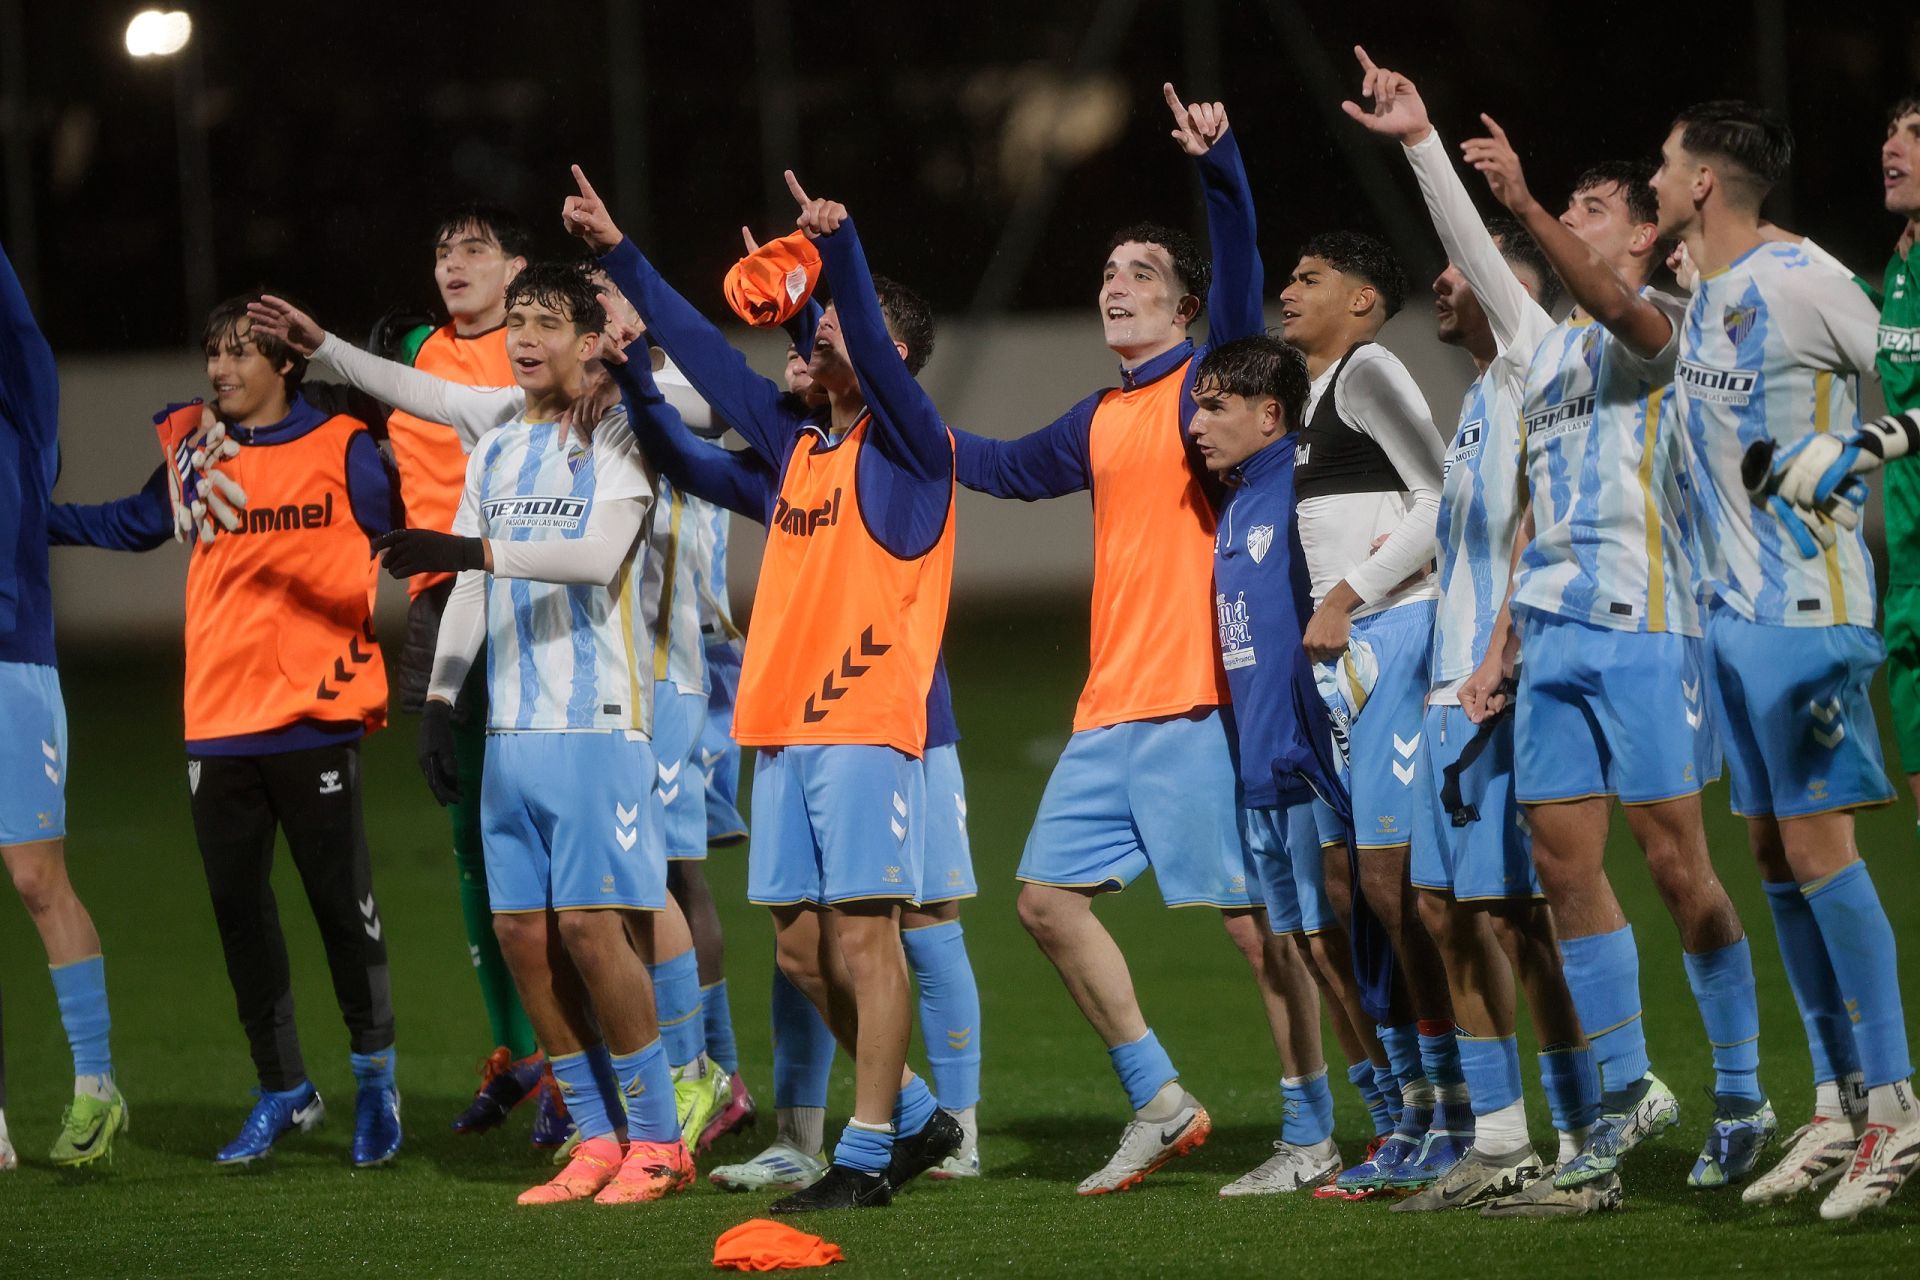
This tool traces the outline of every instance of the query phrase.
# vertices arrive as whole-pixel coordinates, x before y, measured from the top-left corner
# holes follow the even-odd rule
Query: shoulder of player
[[[1332,388],[1337,404],[1353,392],[1393,384],[1416,385],[1411,373],[1400,356],[1374,340],[1356,349],[1340,371]]]

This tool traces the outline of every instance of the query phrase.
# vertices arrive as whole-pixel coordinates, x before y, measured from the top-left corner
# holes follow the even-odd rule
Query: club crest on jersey
[[[1723,313],[1723,327],[1730,341],[1737,346],[1743,343],[1751,331],[1758,318],[1759,310],[1757,305],[1727,306]]]
[[[567,452],[567,464],[570,474],[577,475],[581,467],[588,458],[588,450],[577,441],[570,443]]]
[[[1273,541],[1274,533],[1274,525],[1256,525],[1248,530],[1246,541],[1247,551],[1256,564],[1262,562]]]

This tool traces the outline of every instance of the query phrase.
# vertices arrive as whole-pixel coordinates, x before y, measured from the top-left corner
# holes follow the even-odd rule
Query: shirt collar
[[[296,393],[284,418],[274,423],[251,428],[229,423],[229,433],[236,440],[245,445],[265,445],[279,443],[305,434],[323,421],[322,414],[301,396]]]
[[[1124,391],[1132,391],[1156,381],[1177,369],[1192,357],[1194,348],[1191,339],[1186,339],[1174,347],[1130,370],[1123,367],[1120,371],[1121,384]]]
[[[1289,467],[1293,462],[1296,444],[1295,433],[1288,433],[1252,454],[1234,469],[1231,475],[1233,481],[1243,487],[1251,487],[1259,484],[1275,473]]]

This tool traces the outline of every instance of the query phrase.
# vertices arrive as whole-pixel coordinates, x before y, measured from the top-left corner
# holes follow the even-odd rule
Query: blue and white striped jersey
[[[1839,531],[1836,543],[1817,558],[1802,558],[1776,515],[1750,501],[1740,467],[1747,447],[1768,437],[1783,448],[1811,433],[1850,432],[1859,427],[1858,379],[1874,369],[1878,312],[1852,280],[1792,243],[1767,242],[1754,248],[1720,272],[1703,276],[1686,315],[1675,385],[1677,406],[1700,480],[1700,541],[1706,589],[1745,618],[1762,624],[1791,626],[1874,625],[1874,571],[1863,533]]]
[[[642,584],[652,555],[649,537],[638,537],[621,568],[608,585],[570,585],[486,576],[486,624],[490,731],[625,730],[650,733],[652,705],[651,618],[644,607]],[[651,504],[656,488],[623,410],[615,409],[602,419],[589,445],[555,422],[528,422],[522,413],[480,438],[470,457],[466,485],[453,527],[456,534],[517,542],[581,538],[595,504],[637,498]]]
[[[1650,359],[1641,357],[1592,318],[1576,311],[1541,342],[1527,375],[1522,421],[1535,535],[1523,554],[1514,590],[1514,604],[1599,626],[1626,631],[1702,634],[1693,563],[1691,489],[1685,447],[1663,405],[1669,398],[1685,303],[1649,288],[1642,295],[1668,314],[1675,331],[1667,347]]]
[[[685,694],[705,696],[706,683],[700,616],[700,580],[706,570],[706,550],[698,508],[709,505],[675,488],[664,476],[659,476],[649,555],[642,584],[644,616],[659,619],[652,642],[649,668],[655,680],[669,680]]]
[[[731,513],[722,507],[688,495],[689,509],[695,516],[694,524],[699,538],[701,571],[698,578],[699,624],[708,665],[727,661],[736,675],[744,648],[744,635],[731,619],[731,605],[727,582],[727,566]]]

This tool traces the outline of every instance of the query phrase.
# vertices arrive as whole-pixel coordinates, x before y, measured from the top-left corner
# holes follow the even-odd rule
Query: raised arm
[[[1451,264],[1464,276],[1487,315],[1497,346],[1504,350],[1522,342],[1535,343],[1553,325],[1550,317],[1526,291],[1496,246],[1434,128],[1415,85],[1407,76],[1376,66],[1361,47],[1354,47],[1363,72],[1362,96],[1371,100],[1371,110],[1345,100],[1341,108],[1370,132],[1400,142],[1419,183],[1428,211]]]
[[[1212,259],[1212,280],[1207,300],[1210,347],[1263,332],[1265,326],[1263,309],[1264,273],[1258,250],[1255,210],[1250,185],[1222,102],[1183,104],[1170,82],[1162,90],[1173,116],[1172,138],[1195,162],[1203,184]]]
[[[1533,197],[1526,184],[1520,162],[1503,129],[1489,115],[1480,115],[1490,135],[1462,143],[1464,158],[1485,176],[1493,193],[1534,237],[1576,303],[1644,360],[1660,354],[1674,338],[1675,326],[1666,312],[1643,296],[1638,286],[1625,279],[1607,260],[1565,226]]]
[[[809,199],[789,170],[786,179],[802,210],[799,223],[821,250],[824,274],[834,299],[837,322],[873,420],[872,443],[911,479],[946,482],[952,477],[952,451],[944,425],[935,407],[906,365],[887,326],[853,220],[838,202]]]
[[[790,450],[795,418],[785,409],[781,387],[754,372],[714,325],[672,288],[632,242],[623,235],[579,166],[571,167],[579,193],[566,198],[562,223],[599,257],[600,266],[641,316],[653,338],[685,374],[700,396],[757,450],[779,467]]]
[[[1012,440],[1002,440],[953,429],[956,479],[962,486],[998,497],[1031,501],[1079,492],[1091,488],[1089,433],[1094,411],[1107,393],[1104,389],[1087,396],[1048,426]]]
[[[304,355],[324,361],[348,383],[379,400],[429,422],[445,423],[454,429],[468,449],[485,433],[513,417],[524,404],[524,394],[517,388],[472,388],[363,351],[319,326],[311,317],[284,300],[268,295],[249,305],[249,318],[255,327],[282,340]]]
[[[1338,394],[1345,418],[1365,425],[1407,485],[1407,510],[1376,552],[1346,575],[1345,581],[1366,605],[1391,594],[1401,582],[1418,571],[1434,554],[1442,477],[1440,442],[1425,401],[1408,372],[1395,360],[1375,359],[1353,364],[1330,394]]]
[[[773,469],[757,452],[733,452],[696,436],[666,400],[643,357],[608,361],[607,367],[621,393],[632,428],[644,454],[670,483],[681,490],[765,524],[777,490]]]

